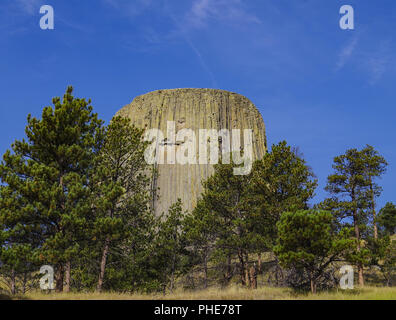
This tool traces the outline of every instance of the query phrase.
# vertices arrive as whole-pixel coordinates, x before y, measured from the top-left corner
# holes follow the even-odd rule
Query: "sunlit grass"
[[[291,289],[283,288],[261,287],[256,290],[252,290],[235,286],[224,289],[212,288],[206,290],[188,291],[179,290],[165,295],[161,294],[127,294],[108,292],[99,293],[95,292],[77,293],[55,293],[33,292],[29,293],[24,296],[16,296],[12,298],[17,299],[48,300],[160,300],[164,299],[175,300],[257,300],[315,300],[319,299],[328,300],[396,300],[396,287],[391,288],[383,287],[366,287],[361,289],[347,290],[338,290],[321,292],[317,294],[296,294]]]

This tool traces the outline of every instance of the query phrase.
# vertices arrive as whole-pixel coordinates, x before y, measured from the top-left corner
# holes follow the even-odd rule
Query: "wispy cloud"
[[[192,32],[196,30],[208,28],[211,23],[231,24],[233,27],[237,27],[242,24],[261,24],[261,20],[252,13],[249,12],[241,0],[194,0],[188,10],[183,13],[180,18],[176,18],[169,6],[169,2],[166,2],[166,11],[173,21],[176,28],[169,35],[170,38],[182,37],[194,53],[196,56],[202,68],[208,75],[211,81],[213,87],[218,87],[214,74],[209,66],[206,62],[204,57],[192,40],[193,36]]]
[[[348,44],[342,48],[341,52],[339,54],[338,60],[336,65],[336,69],[337,71],[343,68],[345,65],[350,59],[355,50],[356,47],[358,43],[358,39],[356,36],[352,41],[348,42]]]
[[[192,50],[197,57],[200,64],[203,69],[208,75],[214,88],[218,87],[217,82],[215,78],[213,73],[205,61],[201,53],[191,40],[188,34],[184,28],[183,30],[175,17],[174,17],[172,13],[170,13],[170,16],[176,26],[176,27],[180,29],[180,33],[184,39],[185,41]]]
[[[390,42],[382,42],[375,51],[364,54],[363,59],[362,65],[364,69],[366,69],[369,74],[369,83],[374,86],[385,74],[388,71],[393,67],[392,59],[392,55],[390,49]]]
[[[178,21],[185,28],[200,28],[208,26],[209,23],[215,21],[227,22],[235,24],[242,22],[245,24],[250,23],[260,24],[261,20],[253,13],[249,12],[242,0],[193,0],[186,11],[178,14]],[[174,8],[174,2],[166,0],[102,0],[103,3],[121,11],[124,15],[133,17],[143,13],[146,10],[155,6],[156,9],[166,8],[162,11],[165,15],[170,8]],[[22,1],[37,1],[35,0],[19,0]],[[176,10],[172,10],[173,14]]]
[[[9,37],[18,34],[22,34],[28,32],[32,30],[26,23],[26,19],[31,19],[33,15],[38,15],[41,6],[45,0],[14,0],[6,1],[2,0],[4,1],[0,1],[0,32],[2,38]]]
[[[31,15],[36,14],[39,12],[40,4],[44,3],[43,2],[43,0],[16,0],[16,3],[21,10],[25,13]]]
[[[386,58],[371,58],[367,63],[368,66],[370,71],[371,77],[368,82],[372,85],[376,84],[382,77],[383,76],[385,72],[387,67],[388,61]]]
[[[152,5],[153,1],[151,0],[102,0],[105,4],[109,5],[114,8],[120,10],[124,15],[129,16],[136,16],[140,14]]]
[[[261,20],[252,13],[248,12],[241,0],[195,0],[192,5],[190,10],[186,14],[183,20],[184,25],[187,27],[200,28],[205,27],[212,21],[217,21],[238,23],[239,22],[261,24]]]
[[[140,51],[153,50],[153,46],[160,45],[165,42],[168,43],[181,38],[188,46],[196,57],[202,69],[208,76],[213,87],[217,87],[217,83],[213,73],[198,48],[191,39],[190,31],[193,29],[203,27],[208,23],[210,19],[241,19],[245,12],[240,8],[233,7],[239,3],[239,0],[230,0],[226,1],[222,0],[195,0],[189,9],[176,16],[171,1],[158,1],[155,3],[157,8],[163,16],[170,18],[173,23],[167,31],[160,31],[150,27],[142,27],[142,33],[138,36],[146,42],[141,46],[134,41],[126,40],[128,47]],[[138,15],[143,14],[145,10],[152,6],[152,0],[137,0],[133,1],[127,0],[101,0],[106,4],[117,10],[122,11],[124,15],[130,18],[134,18]],[[248,20],[254,20],[250,15]]]
[[[394,68],[394,62],[392,56],[392,42],[383,40],[378,43],[369,42],[369,47],[367,42],[359,41],[357,36],[345,45],[340,51],[336,65],[336,71],[341,70],[347,64],[352,65],[357,71],[365,74],[365,77],[370,85],[374,85],[379,82],[386,73]]]

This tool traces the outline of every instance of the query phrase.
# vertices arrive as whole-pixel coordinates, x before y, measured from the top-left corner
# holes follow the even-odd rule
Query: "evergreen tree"
[[[387,203],[380,211],[376,221],[378,225],[378,238],[368,238],[368,247],[370,248],[371,258],[370,264],[378,267],[384,277],[386,285],[391,286],[394,281],[394,276],[396,269],[396,240],[391,237],[392,235],[396,233],[396,207],[391,203]]]
[[[380,270],[384,278],[386,286],[391,286],[394,279],[396,268],[396,240],[392,240],[392,238],[388,235],[378,237],[377,239],[372,238],[368,239],[367,245],[370,249],[370,265],[375,266]]]
[[[252,172],[251,182],[249,185],[250,203],[252,208],[255,212],[255,221],[254,226],[256,234],[260,234],[263,239],[261,242],[262,246],[257,248],[258,253],[266,251],[271,251],[277,239],[277,231],[276,224],[279,220],[282,213],[286,211],[294,211],[308,208],[308,201],[314,196],[314,192],[317,186],[317,181],[312,171],[300,154],[294,149],[287,145],[287,141],[284,141],[272,146],[271,151],[266,154],[263,159],[255,163]]]
[[[9,288],[9,292],[14,296],[17,292],[26,293],[27,280],[32,280],[31,274],[35,269],[36,265],[34,262],[32,255],[32,249],[29,244],[13,243],[12,237],[8,234],[3,233],[3,235],[7,236],[7,240],[3,242],[0,242],[0,276],[1,274],[0,282],[2,281]],[[18,288],[18,282],[22,284],[22,288]]]
[[[286,212],[282,214],[280,220],[277,224],[278,232],[279,236],[274,251],[283,267],[304,271],[308,276],[310,288],[312,293],[316,293],[318,282],[323,275],[326,269],[331,263],[341,260],[351,247],[351,240],[348,239],[346,230],[336,233],[335,219],[330,212],[318,210],[300,210],[296,212]]]
[[[41,120],[28,114],[26,132],[27,140],[15,141],[12,146],[12,152],[8,150],[4,155],[0,168],[0,179],[4,186],[1,191],[0,212],[4,237],[4,232],[10,236],[6,241],[16,240],[12,247],[16,244],[24,246],[30,245],[34,256],[40,263],[54,265],[56,272],[56,288],[58,292],[63,290],[64,273],[66,272],[66,290],[70,285],[71,261],[77,254],[80,249],[79,240],[84,234],[84,230],[86,226],[86,216],[89,212],[88,198],[89,194],[87,187],[88,179],[88,171],[92,165],[92,156],[101,140],[102,128],[102,122],[93,112],[89,101],[72,97],[72,87],[68,87],[62,101],[58,98],[53,99],[54,107],[48,106],[43,109]]]
[[[380,231],[385,235],[391,235],[396,234],[396,207],[393,203],[389,202],[380,210],[380,211],[376,221],[378,223]]]
[[[346,218],[352,218],[353,225],[356,244],[356,251],[354,255],[351,255],[352,262],[356,263],[358,268],[359,282],[360,287],[364,285],[363,265],[367,262],[369,254],[368,249],[363,247],[362,238],[362,231],[366,228],[368,221],[368,216],[371,205],[370,183],[367,168],[367,157],[365,153],[356,149],[348,149],[345,154],[335,157],[333,167],[335,173],[329,176],[326,188],[334,197],[325,201],[322,207],[332,209],[341,221]]]
[[[232,257],[237,257],[239,264],[240,277],[243,285],[249,285],[249,273],[248,275],[249,254],[254,252],[262,240],[261,235],[254,232],[256,220],[255,212],[251,209],[249,201],[250,194],[247,187],[249,183],[250,176],[238,175],[234,175],[233,170],[234,164],[220,164],[215,166],[215,173],[204,182],[204,190],[200,204],[195,214],[200,214],[204,213],[205,217],[200,218],[206,223],[200,226],[203,233],[216,237],[214,256],[217,257],[218,262],[226,261],[226,269],[230,270]],[[228,280],[232,277],[228,271],[226,276]]]
[[[24,203],[22,198],[16,197],[14,192],[7,184],[0,186],[0,274],[3,281],[5,281],[11,294],[15,294],[18,290],[17,285],[18,276],[22,276],[38,269],[38,265],[34,263],[33,250],[39,243],[35,239],[34,233],[27,232],[26,228],[23,225],[23,221],[24,213],[22,209]]]
[[[208,288],[208,264],[211,256],[214,250],[217,237],[217,225],[216,216],[210,212],[206,206],[204,201],[201,198],[198,202],[192,213],[192,214],[186,216],[184,220],[184,224],[183,228],[187,242],[187,246],[191,248],[194,254],[198,257],[198,263],[202,264],[204,273],[204,288]]]
[[[150,192],[150,177],[152,173],[144,158],[144,152],[148,144],[143,141],[143,131],[131,125],[130,119],[117,116],[113,118],[106,130],[104,141],[95,160],[94,165],[90,179],[91,183],[93,219],[91,223],[92,234],[101,249],[100,262],[100,268],[96,290],[101,291],[103,285],[108,255],[113,251],[113,256],[117,251],[126,254],[132,247],[137,248],[140,242],[145,240],[153,218],[149,210]]]
[[[206,280],[208,255],[218,264],[225,266],[224,275],[226,282],[230,280],[232,275],[231,262],[235,256],[239,262],[239,269],[242,284],[250,286],[252,281],[249,270],[252,264],[248,257],[254,254],[259,254],[258,268],[260,272],[261,265],[260,254],[265,251],[270,251],[275,244],[275,240],[277,236],[276,224],[283,210],[290,210],[305,209],[308,205],[308,200],[312,197],[316,185],[316,181],[310,169],[302,158],[297,155],[284,141],[273,146],[271,152],[266,154],[263,160],[255,162],[251,174],[244,176],[235,176],[232,169],[233,165],[215,165],[215,173],[204,182],[204,190],[202,197],[188,222],[190,222],[187,234],[195,240],[195,248],[199,248],[202,255]]]
[[[183,215],[181,199],[178,199],[169,209],[167,215],[163,214],[160,219],[156,241],[155,251],[156,259],[156,266],[159,273],[164,294],[169,283],[169,290],[172,292],[174,288],[176,278],[183,270],[183,256],[185,253],[185,239],[182,228],[183,228],[185,213]]]
[[[365,167],[365,174],[368,180],[369,188],[369,193],[373,223],[374,239],[378,239],[378,234],[376,218],[375,199],[376,197],[380,196],[382,189],[379,185],[375,183],[375,178],[379,178],[383,174],[385,173],[387,164],[386,160],[371,146],[367,145],[361,152],[363,156],[363,159]]]

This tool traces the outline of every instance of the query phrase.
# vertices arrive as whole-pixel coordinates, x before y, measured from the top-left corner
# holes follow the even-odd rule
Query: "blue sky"
[[[395,87],[396,65],[396,2],[392,0],[194,0],[0,0],[0,153],[4,152],[14,140],[23,138],[27,113],[39,116],[43,107],[50,104],[52,96],[61,96],[69,84],[75,86],[75,96],[91,98],[96,112],[107,121],[122,107],[136,96],[156,89],[190,87],[225,89],[245,95],[258,107],[265,121],[269,146],[284,139],[290,144],[300,148],[319,180],[315,201],[320,201],[327,195],[324,189],[334,156],[344,153],[347,148],[360,148],[367,144],[373,145],[389,162],[388,171],[380,182],[384,190],[379,202],[380,207],[388,201],[396,201],[394,186],[396,178],[395,124],[396,114],[396,91]],[[346,4],[353,5],[355,12],[355,30],[341,30],[339,26],[340,7]],[[39,10],[42,4],[52,5],[55,12],[55,30],[41,30],[39,26],[40,15]]]

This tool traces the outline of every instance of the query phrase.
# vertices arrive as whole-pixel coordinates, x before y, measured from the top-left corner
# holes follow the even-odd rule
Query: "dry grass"
[[[147,295],[139,294],[101,293],[64,293],[58,294],[54,293],[48,294],[40,292],[35,292],[22,296],[13,297],[16,299],[51,300],[161,300],[165,299],[170,300],[305,300],[313,300],[396,300],[396,287],[391,288],[369,287],[347,291],[339,290],[328,292],[322,292],[315,295],[309,294],[295,294],[290,289],[284,288],[280,288],[262,287],[256,290],[251,290],[235,286],[225,289],[210,289],[198,291],[178,291],[171,294],[164,295],[160,294],[153,294]]]

